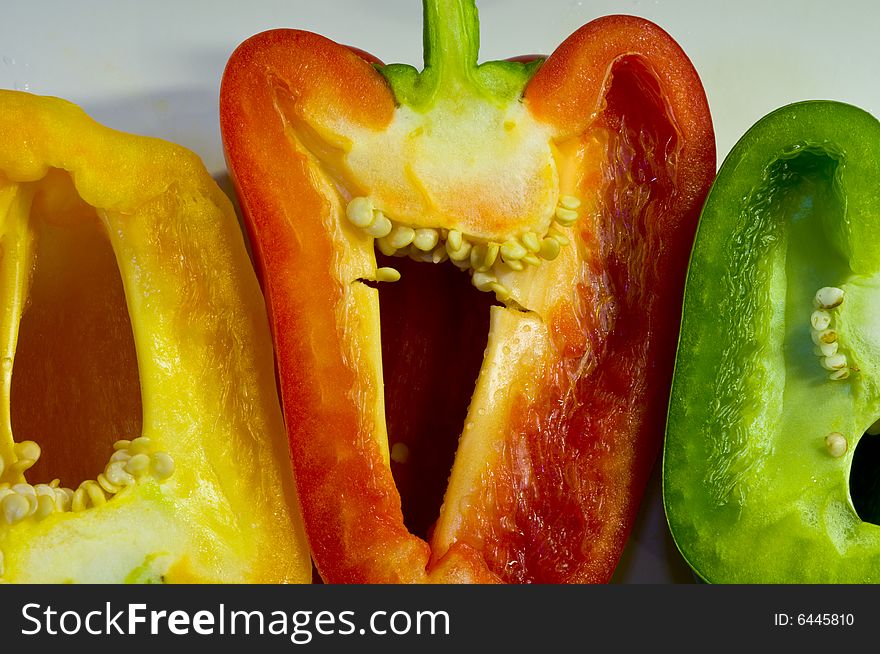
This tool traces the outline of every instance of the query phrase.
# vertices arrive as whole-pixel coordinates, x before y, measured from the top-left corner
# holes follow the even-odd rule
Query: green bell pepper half
[[[783,107],[763,118],[741,138],[723,164],[704,206],[689,269],[664,452],[663,493],[669,526],[680,551],[701,579],[715,583],[859,583],[880,581],[880,436],[869,435],[880,427],[880,273],[880,121],[859,108],[831,101],[809,101]]]

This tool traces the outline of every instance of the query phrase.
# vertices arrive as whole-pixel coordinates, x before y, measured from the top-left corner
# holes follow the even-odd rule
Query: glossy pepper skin
[[[232,54],[221,87],[221,127],[227,159],[251,236],[270,312],[286,420],[309,540],[318,572],[328,582],[602,582],[611,578],[661,441],[685,267],[699,207],[714,173],[714,136],[703,90],[689,60],[667,34],[648,21],[620,15],[597,20],[576,31],[547,61],[478,63],[477,8],[468,0],[425,1],[425,71],[398,64],[387,66],[314,33],[282,29],[256,34]],[[442,421],[456,423],[457,451],[447,462],[432,450]],[[416,292],[405,284],[431,275],[425,267],[435,263],[450,275]],[[464,350],[477,350],[476,367],[448,365],[446,360]],[[437,459],[442,469],[430,493],[423,461]],[[420,501],[434,492],[440,513],[419,513]],[[465,416],[450,411],[453,394],[471,400]],[[377,290],[374,283],[396,278],[392,267],[402,271],[403,281]],[[488,329],[488,344],[472,338]]]
[[[98,125],[68,101],[0,90],[0,283],[3,369],[0,399],[0,580],[6,582],[309,582],[312,570],[298,509],[281,413],[275,388],[271,343],[264,305],[231,205],[193,153],[163,141],[120,133]],[[61,483],[49,484],[60,469]]]
[[[664,454],[663,477],[665,506],[672,533],[684,557],[703,579],[716,583],[880,582],[880,537],[875,436],[863,435],[880,416],[876,369],[880,345],[877,246],[880,241],[880,122],[859,108],[830,101],[811,101],[783,107],[762,119],[743,136],[722,165],[703,210],[688,277]]]

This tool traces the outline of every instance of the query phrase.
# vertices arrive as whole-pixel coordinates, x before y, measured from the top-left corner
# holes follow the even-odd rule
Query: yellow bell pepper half
[[[276,390],[272,348],[265,306],[232,206],[194,153],[160,140],[121,133],[99,125],[66,100],[0,90],[0,517],[0,582],[308,582],[311,566],[290,468],[288,447]]]

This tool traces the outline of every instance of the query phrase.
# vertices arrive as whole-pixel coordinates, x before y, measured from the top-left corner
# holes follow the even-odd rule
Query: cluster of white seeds
[[[14,524],[30,517],[41,520],[56,512],[80,512],[92,507],[101,506],[124,488],[149,475],[162,482],[173,474],[174,462],[168,454],[157,450],[148,437],[140,437],[133,440],[119,440],[114,445],[114,452],[101,474],[96,479],[83,481],[76,490],[60,486],[58,479],[47,484],[9,483],[0,483],[0,524]],[[40,446],[31,440],[15,444],[16,461],[8,467],[17,476],[34,465],[41,455]]]
[[[458,267],[471,273],[473,285],[481,291],[494,292],[500,302],[510,298],[510,291],[498,281],[499,273],[506,270],[521,271],[528,266],[539,266],[544,261],[551,261],[557,257],[562,247],[569,244],[569,239],[558,229],[571,227],[577,220],[581,201],[575,196],[562,196],[552,218],[556,224],[543,235],[529,231],[501,243],[477,238],[453,229],[415,228],[392,220],[375,206],[372,198],[360,196],[352,199],[347,206],[346,216],[352,224],[376,239],[377,248],[387,256],[407,256],[419,262],[438,263],[449,260]],[[401,275],[393,268],[384,267],[377,270],[377,281],[397,281]]]
[[[833,325],[834,311],[843,303],[844,291],[836,287],[823,287],[818,290],[814,298],[815,309],[812,313],[810,319],[812,340],[815,346],[814,353],[820,357],[820,362],[823,368],[829,371],[829,379],[836,381],[847,379],[856,368],[849,365],[846,355],[839,351],[838,333]]]

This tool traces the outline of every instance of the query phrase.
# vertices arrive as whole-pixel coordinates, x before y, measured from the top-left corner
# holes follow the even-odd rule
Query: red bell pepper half
[[[269,30],[244,41],[228,62],[221,90],[221,125],[226,154],[252,241],[273,326],[280,386],[300,499],[316,568],[327,582],[604,582],[610,578],[622,551],[661,443],[680,314],[682,287],[699,210],[715,171],[714,135],[703,88],[688,58],[670,36],[649,21],[627,16],[604,17],[580,28],[547,59],[478,63],[478,20],[473,0],[425,0],[425,69],[385,64],[316,34],[288,29]]]

